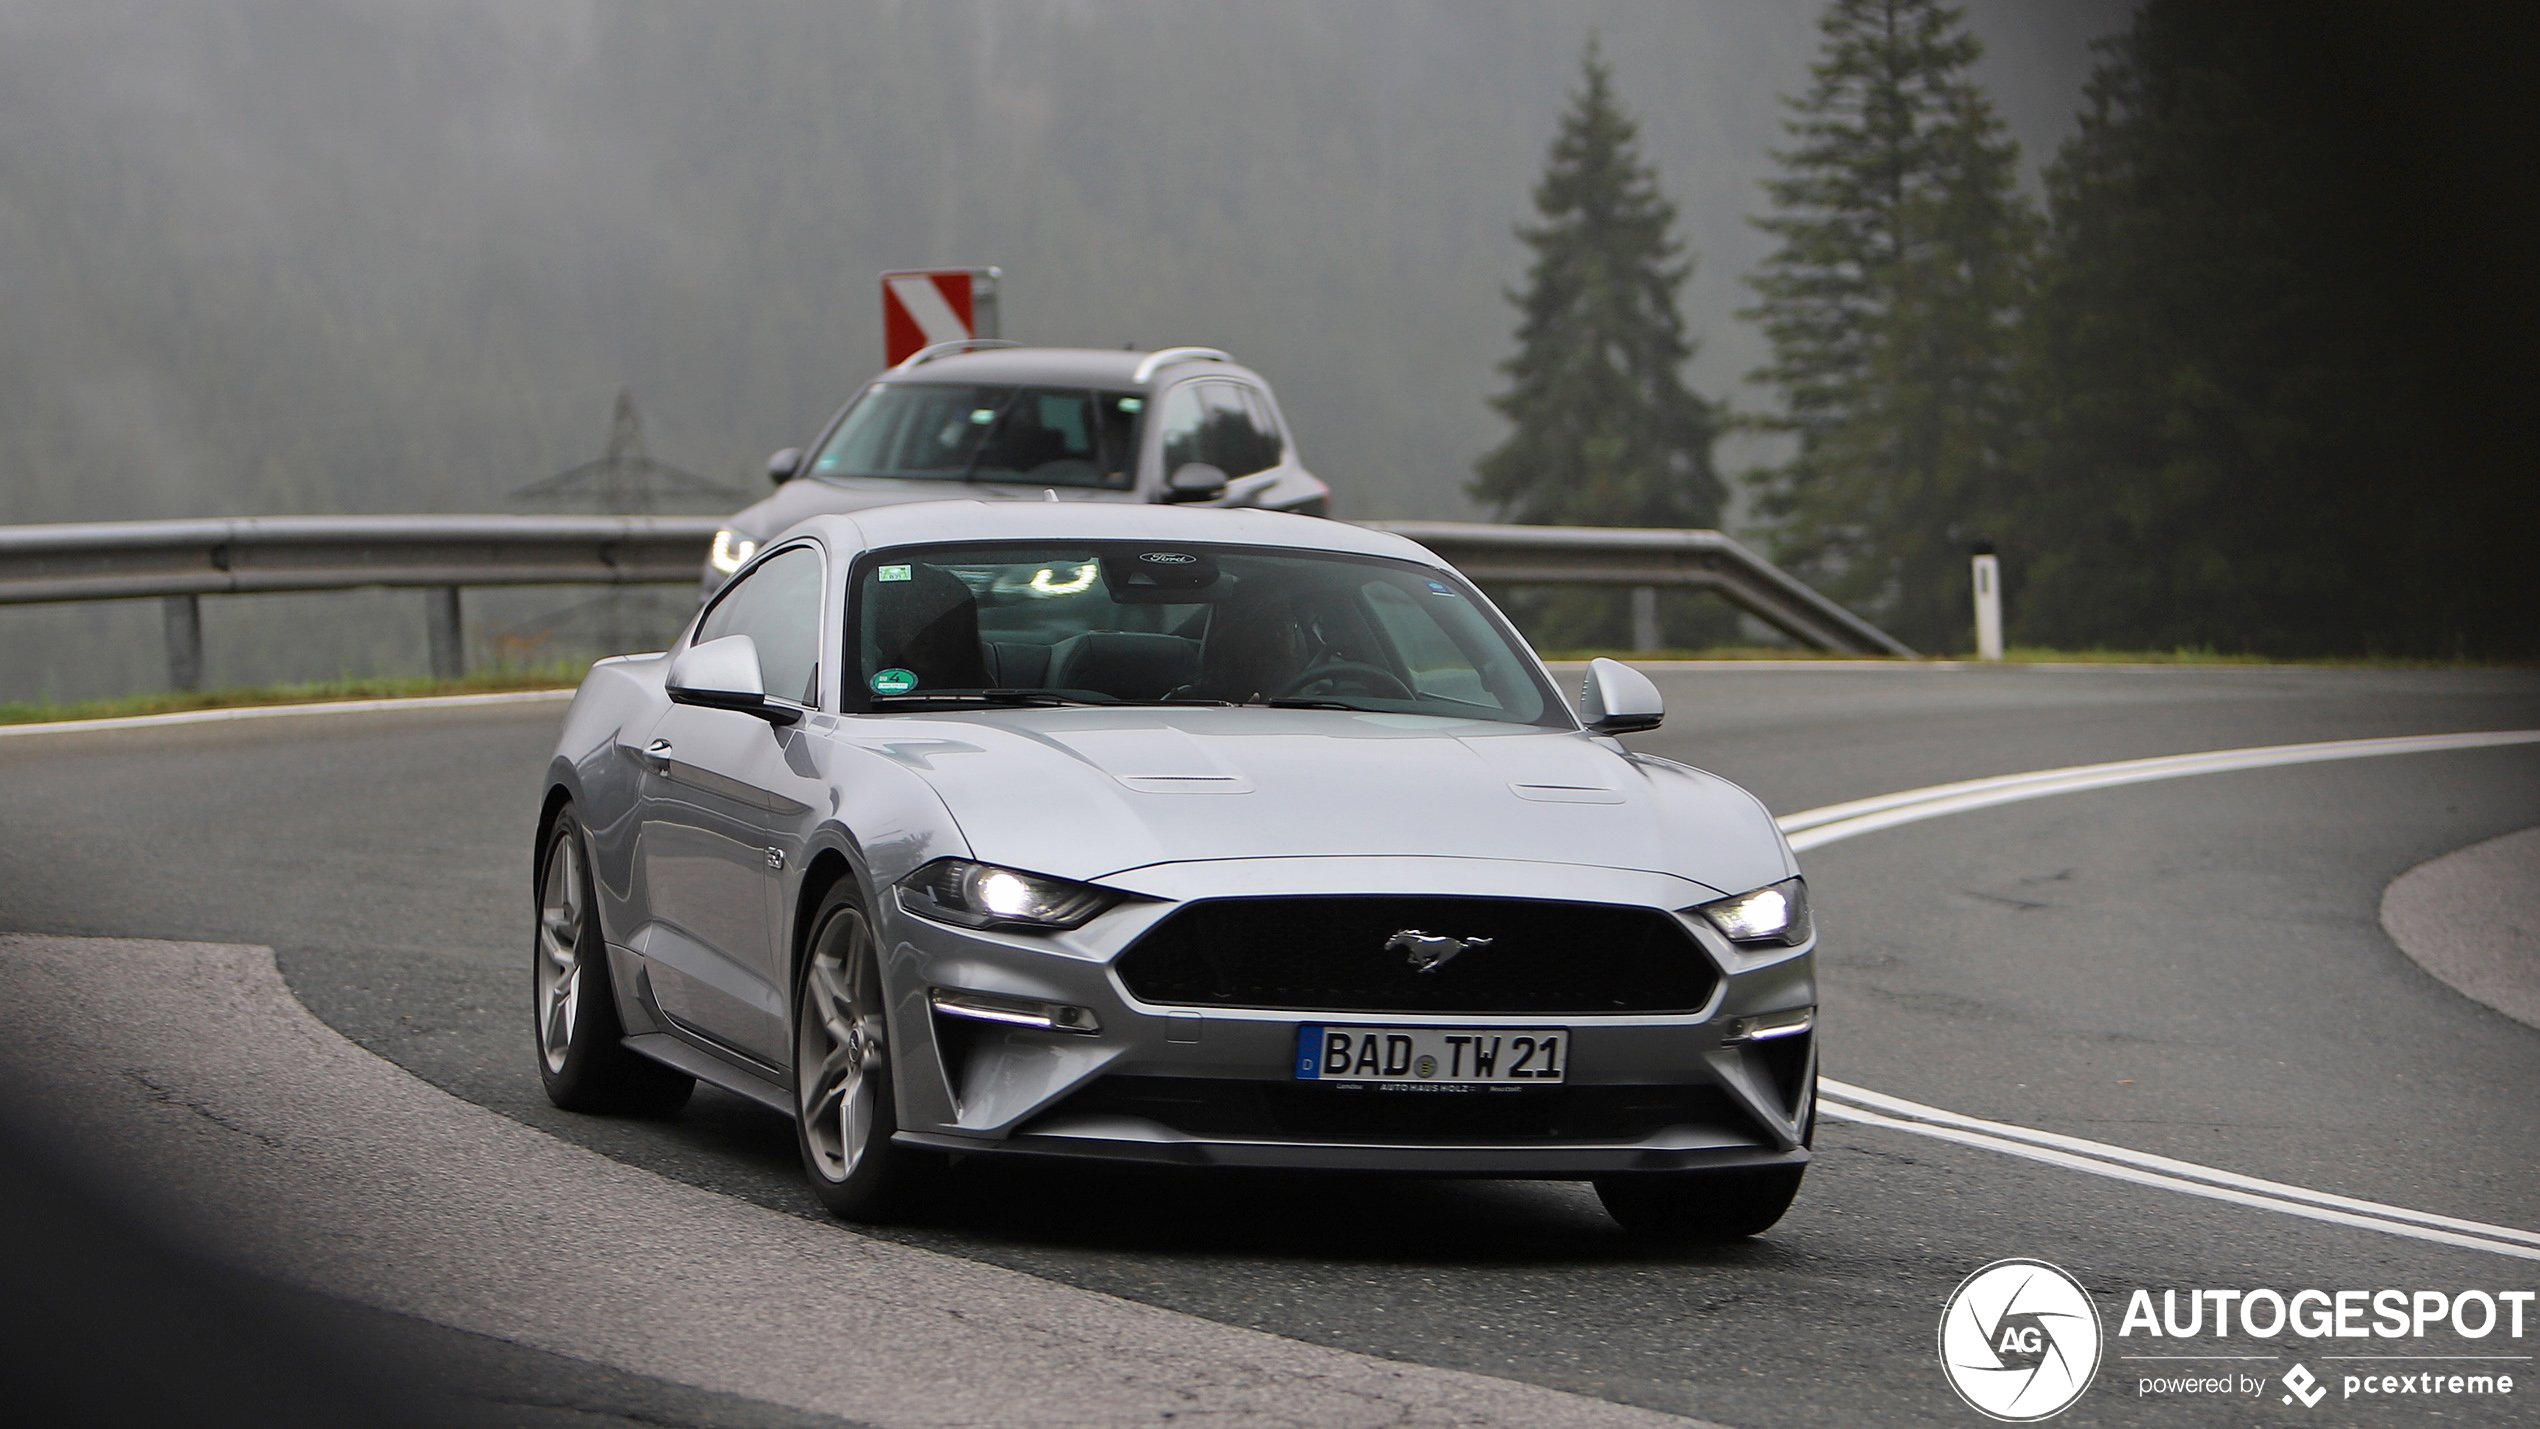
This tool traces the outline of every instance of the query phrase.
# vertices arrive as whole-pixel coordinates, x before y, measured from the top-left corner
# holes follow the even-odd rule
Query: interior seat
[[[1155,633],[1121,632],[1091,632],[1070,638],[1051,649],[1049,688],[1061,690],[1090,690],[1125,700],[1157,700],[1196,679],[1199,661],[1199,642],[1182,637]]]

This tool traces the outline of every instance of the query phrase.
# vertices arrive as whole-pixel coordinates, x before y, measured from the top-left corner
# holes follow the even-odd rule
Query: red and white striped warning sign
[[[889,271],[882,276],[886,364],[893,367],[929,345],[995,335],[995,269]]]

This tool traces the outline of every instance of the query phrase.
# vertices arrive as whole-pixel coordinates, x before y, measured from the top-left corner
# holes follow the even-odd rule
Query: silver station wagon
[[[770,537],[814,515],[949,498],[1212,505],[1329,515],[1331,489],[1304,467],[1268,382],[1215,348],[1178,347],[1149,352],[1023,347],[1010,342],[974,339],[927,348],[866,384],[832,419],[809,448],[787,448],[768,459],[776,493],[734,515],[716,536],[702,578],[709,595]]]
[[[670,1112],[701,1077],[791,1117],[811,1187],[838,1216],[871,1221],[904,1209],[956,1153],[1167,1165],[1591,1180],[1618,1221],[1654,1235],[1738,1236],[1771,1226],[1798,1192],[1814,1118],[1814,938],[1797,864],[1764,807],[1729,782],[1616,742],[1661,720],[1656,687],[1620,663],[1592,664],[1575,714],[1505,619],[1458,573],[1409,540],[1294,514],[1149,505],[939,501],[811,518],[753,553],[668,652],[601,661],[574,700],[548,773],[536,852],[535,1029],[547,1092],[567,1109]]]

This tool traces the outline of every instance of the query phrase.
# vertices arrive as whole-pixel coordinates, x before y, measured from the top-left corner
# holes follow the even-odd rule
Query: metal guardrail
[[[1822,650],[1912,658],[1916,652],[1727,536],[1714,530],[1535,526],[1377,520],[1358,524],[1400,535],[1424,545],[1477,584],[1591,584],[1649,588],[1672,586],[1709,589],[1800,643]]]
[[[425,588],[433,673],[450,678],[465,672],[460,590],[469,586],[679,584],[696,581],[719,519],[711,517],[481,516],[267,517],[0,527],[0,605],[147,598],[164,600],[172,682],[180,689],[196,688],[201,674],[200,596],[383,587]],[[1706,587],[1812,648],[1908,657],[1914,652],[1718,532],[1395,521],[1360,523],[1420,542],[1478,583]]]

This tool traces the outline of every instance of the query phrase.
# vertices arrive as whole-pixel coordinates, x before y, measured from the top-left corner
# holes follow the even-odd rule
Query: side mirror
[[[767,459],[766,470],[772,483],[781,486],[796,476],[804,456],[803,450],[798,447],[788,447],[773,454]]]
[[[801,713],[788,706],[771,704],[766,697],[762,670],[753,639],[737,633],[692,646],[675,659],[666,677],[666,691],[672,702],[746,713],[780,726],[798,722]]]
[[[1211,464],[1194,462],[1184,464],[1170,475],[1161,499],[1169,503],[1180,503],[1215,500],[1225,496],[1230,480],[1223,470]]]
[[[1664,719],[1664,699],[1653,682],[1639,672],[1613,659],[1599,658],[1590,662],[1580,697],[1582,720],[1591,732],[1608,736],[1657,728]]]

